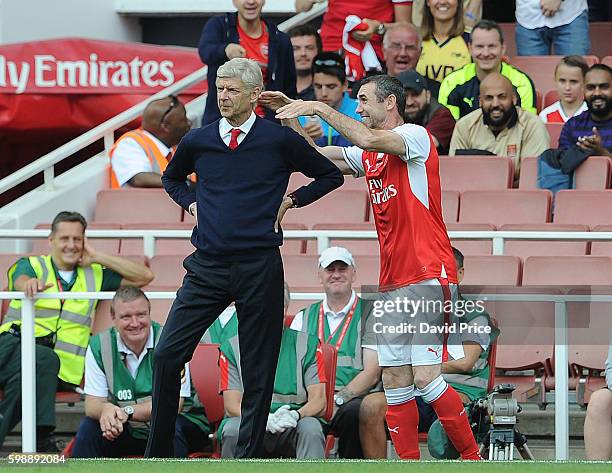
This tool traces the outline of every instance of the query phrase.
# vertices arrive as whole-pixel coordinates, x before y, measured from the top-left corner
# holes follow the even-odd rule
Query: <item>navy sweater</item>
[[[217,95],[215,82],[218,68],[228,60],[224,50],[229,43],[239,44],[239,34],[237,28],[237,12],[212,17],[208,20],[203,29],[198,49],[201,60],[208,66],[207,78],[208,88],[208,94],[202,124],[209,124],[221,117],[217,103]],[[293,98],[297,96],[296,85],[296,75],[293,50],[289,37],[278,29],[272,22],[264,19],[269,35],[267,76],[264,80],[266,90],[280,91]],[[275,120],[275,113],[266,107],[265,112],[266,119]]]
[[[279,247],[283,242],[282,231],[275,232],[274,227],[278,210],[286,192],[290,174],[297,171],[315,180],[311,183],[298,189],[294,193],[300,206],[308,205],[343,184],[343,176],[337,167],[314,149],[299,135],[291,129],[257,117],[249,133],[233,152],[222,140],[219,133],[219,120],[201,128],[193,130],[183,138],[162,177],[164,187],[173,200],[186,210],[192,202],[197,201],[198,224],[192,235],[192,242],[196,248],[209,255],[226,255],[261,248]],[[186,184],[186,177],[195,171],[197,175],[196,192],[190,192]]]

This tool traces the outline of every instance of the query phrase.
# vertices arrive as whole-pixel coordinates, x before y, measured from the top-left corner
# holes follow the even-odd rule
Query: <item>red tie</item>
[[[238,146],[238,142],[237,137],[241,134],[241,130],[238,128],[233,128],[231,131],[231,138],[229,143],[229,147],[231,150],[235,150]]]

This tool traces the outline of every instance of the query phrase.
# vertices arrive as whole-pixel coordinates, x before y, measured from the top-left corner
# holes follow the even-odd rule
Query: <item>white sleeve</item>
[[[361,177],[365,175],[365,171],[363,165],[362,156],[363,150],[355,145],[350,147],[343,147],[342,150],[344,159],[347,164],[353,171],[355,178]]]
[[[189,363],[185,363],[185,372],[181,380],[180,397],[186,398],[190,397],[191,393],[191,384],[189,367]]]
[[[138,173],[145,172],[152,172],[151,164],[142,147],[132,138],[127,137],[118,142],[111,160],[111,164],[119,184],[122,186]]]
[[[416,161],[422,164],[426,162],[429,156],[431,145],[430,137],[426,129],[422,126],[411,124],[403,124],[391,130],[400,135],[404,140],[406,149],[405,154],[400,156],[401,159],[405,161]]]
[[[107,380],[105,374],[99,366],[94,357],[90,347],[88,347],[86,352],[85,361],[85,379],[84,390],[85,394],[93,396],[107,398],[109,392]]]
[[[296,314],[290,326],[290,329],[297,331],[302,331],[303,323],[303,317],[304,311],[302,310]]]

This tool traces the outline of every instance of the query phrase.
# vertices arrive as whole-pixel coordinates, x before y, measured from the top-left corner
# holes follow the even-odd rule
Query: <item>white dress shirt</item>
[[[356,295],[354,291],[352,291],[350,299],[346,306],[337,312],[333,312],[329,307],[327,300],[327,295],[323,300],[323,310],[326,316],[331,335],[335,332],[342,322],[350,310],[355,300]],[[298,331],[302,331],[303,321],[303,317],[304,311],[300,311],[294,318],[290,327],[292,329]]]
[[[85,363],[85,381],[84,390],[85,394],[93,396],[107,398],[109,391],[106,375],[99,366],[94,357],[90,347],[87,348]],[[135,377],[139,366],[144,359],[148,351],[154,349],[153,329],[151,328],[145,347],[139,356],[126,346],[120,336],[117,336],[117,349],[119,353],[124,354],[124,360],[127,367],[133,378]],[[181,397],[189,397],[191,393],[191,389],[189,371],[189,364],[185,364],[185,375],[182,380],[180,392]]]
[[[237,139],[239,146],[251,129],[255,121],[256,117],[255,113],[252,112],[249,118],[241,125],[239,127],[235,127],[230,124],[225,117],[221,118],[219,122],[219,131],[221,138],[228,147],[231,139],[231,130],[235,128],[240,128],[241,132]]]
[[[111,160],[111,165],[120,186],[125,186],[129,180],[137,174],[143,172],[154,172],[151,164],[145,152],[135,139],[128,137],[119,141],[116,147]],[[171,149],[150,133],[142,130],[155,144],[163,156],[167,156]]]

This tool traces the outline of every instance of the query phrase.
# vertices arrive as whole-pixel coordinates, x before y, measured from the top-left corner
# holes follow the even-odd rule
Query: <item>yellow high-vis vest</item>
[[[55,342],[54,349],[60,360],[59,378],[68,383],[79,385],[83,376],[86,350],[89,342],[90,332],[96,306],[98,301],[94,299],[90,300],[75,300],[67,299],[62,303],[60,299],[38,299],[35,304],[35,337],[42,337],[55,333]],[[70,292],[97,292],[101,290],[103,277],[103,267],[99,264],[95,263],[88,267],[76,267],[77,278]],[[51,260],[51,256],[30,256],[29,261],[36,274],[38,279],[53,286],[44,292],[60,292],[56,275]],[[11,301],[3,323],[0,327],[0,333],[8,330],[14,324],[21,325],[21,300],[16,299]],[[12,275],[16,268],[15,264],[8,270],[9,290],[13,291]]]

